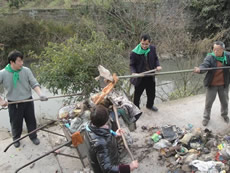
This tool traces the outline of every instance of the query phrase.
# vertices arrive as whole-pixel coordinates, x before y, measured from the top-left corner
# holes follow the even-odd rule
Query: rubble
[[[155,128],[151,128],[151,130],[146,126],[140,127],[145,134],[148,130],[152,133],[149,136],[149,140],[146,140],[146,148],[152,148],[158,151],[159,154],[158,159],[159,164],[168,168],[168,173],[181,172],[192,172],[196,173],[203,172],[222,172],[228,172],[230,163],[230,136],[226,135],[214,134],[207,128],[203,130],[200,128],[195,129],[191,123],[188,126],[182,129],[179,128],[174,125],[166,125],[162,127]],[[151,145],[150,139],[153,142],[152,147]]]

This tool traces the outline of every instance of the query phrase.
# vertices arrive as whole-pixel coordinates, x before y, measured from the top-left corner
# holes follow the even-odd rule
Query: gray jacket
[[[198,67],[201,69],[200,73],[204,73],[207,72],[206,76],[205,77],[203,83],[204,81],[204,86],[206,87],[210,86],[210,85],[212,81],[214,76],[215,70],[211,70],[207,71],[205,70],[201,70],[204,68],[210,68],[217,67],[217,60],[211,55],[207,55],[204,60],[202,64]],[[230,79],[229,69],[223,69],[224,77],[224,87],[227,87],[229,84],[229,79],[230,81],[229,77]],[[224,66],[230,66],[230,52],[226,52],[225,50],[227,60],[227,64],[224,64]]]

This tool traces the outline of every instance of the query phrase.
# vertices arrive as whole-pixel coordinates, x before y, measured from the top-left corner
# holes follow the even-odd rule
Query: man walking
[[[3,84],[4,89],[7,91],[7,96],[6,94],[7,101],[3,100],[0,96],[0,106],[8,106],[9,116],[11,127],[13,140],[16,140],[21,137],[22,130],[23,126],[23,119],[24,119],[27,127],[28,133],[36,129],[36,122],[34,110],[34,102],[29,102],[14,104],[8,104],[8,102],[21,101],[21,100],[32,99],[32,94],[31,87],[37,93],[41,101],[45,101],[48,100],[46,96],[43,95],[40,89],[40,85],[34,77],[30,69],[23,66],[23,56],[21,52],[17,51],[12,51],[8,56],[8,64],[5,68],[0,71],[0,84]],[[34,144],[37,145],[40,143],[36,133],[32,133],[29,137]],[[15,148],[21,146],[19,141],[14,144]]]
[[[139,44],[137,45],[135,49],[132,50],[130,57],[130,68],[131,72],[133,75],[147,71],[155,69],[158,71],[162,69],[160,65],[156,51],[156,48],[152,45],[150,45],[151,40],[150,35],[146,34],[141,36],[141,40]],[[131,83],[135,86],[134,97],[134,104],[138,107],[139,107],[140,101],[141,96],[144,90],[146,90],[147,98],[147,103],[146,107],[151,110],[154,111],[158,111],[158,108],[154,106],[155,92],[156,92],[155,85],[155,76],[151,76],[149,77],[137,78],[133,78],[131,79]]]
[[[201,70],[207,68],[219,67],[230,66],[230,52],[225,51],[225,45],[224,43],[220,41],[216,41],[213,45],[213,52],[208,54],[201,65],[199,67],[195,67],[194,70],[195,73],[203,73],[207,72],[207,73],[204,80],[204,86],[207,87],[206,94],[205,106],[203,120],[202,122],[203,126],[207,126],[208,123],[210,119],[211,109],[217,93],[218,93],[219,98],[221,105],[221,115],[226,123],[229,123],[228,110],[228,105],[229,99],[228,95],[229,89],[229,80],[230,75],[229,73],[229,69],[208,70],[210,71]]]

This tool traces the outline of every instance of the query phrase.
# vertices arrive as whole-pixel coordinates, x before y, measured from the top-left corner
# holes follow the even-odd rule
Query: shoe
[[[146,108],[151,110],[153,111],[156,112],[158,111],[158,108],[154,106],[151,107],[153,108]]]
[[[32,144],[39,145],[40,144],[40,140],[38,138],[34,138],[30,140],[34,143]]]
[[[225,122],[228,123],[229,123],[229,117],[227,116],[225,116],[223,117]]]
[[[202,123],[204,125],[202,126],[207,126],[207,125],[209,121],[208,119],[203,119]]]
[[[20,142],[18,141],[14,143],[15,148],[18,148],[20,146]]]

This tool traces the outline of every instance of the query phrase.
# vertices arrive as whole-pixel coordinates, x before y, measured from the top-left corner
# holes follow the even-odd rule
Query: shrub
[[[90,93],[97,91],[97,84],[94,79],[98,74],[97,66],[102,65],[108,69],[112,72],[116,72],[118,75],[122,74],[127,71],[127,67],[128,63],[124,59],[121,54],[123,50],[123,43],[115,40],[109,40],[105,35],[101,33],[97,33],[93,32],[91,38],[85,41],[80,39],[76,36],[60,44],[56,43],[49,43],[43,52],[38,56],[34,55],[39,59],[39,63],[36,69],[38,75],[37,77],[40,82],[49,89],[52,93],[57,94],[60,90],[63,94],[81,92],[85,96],[89,96]]]

